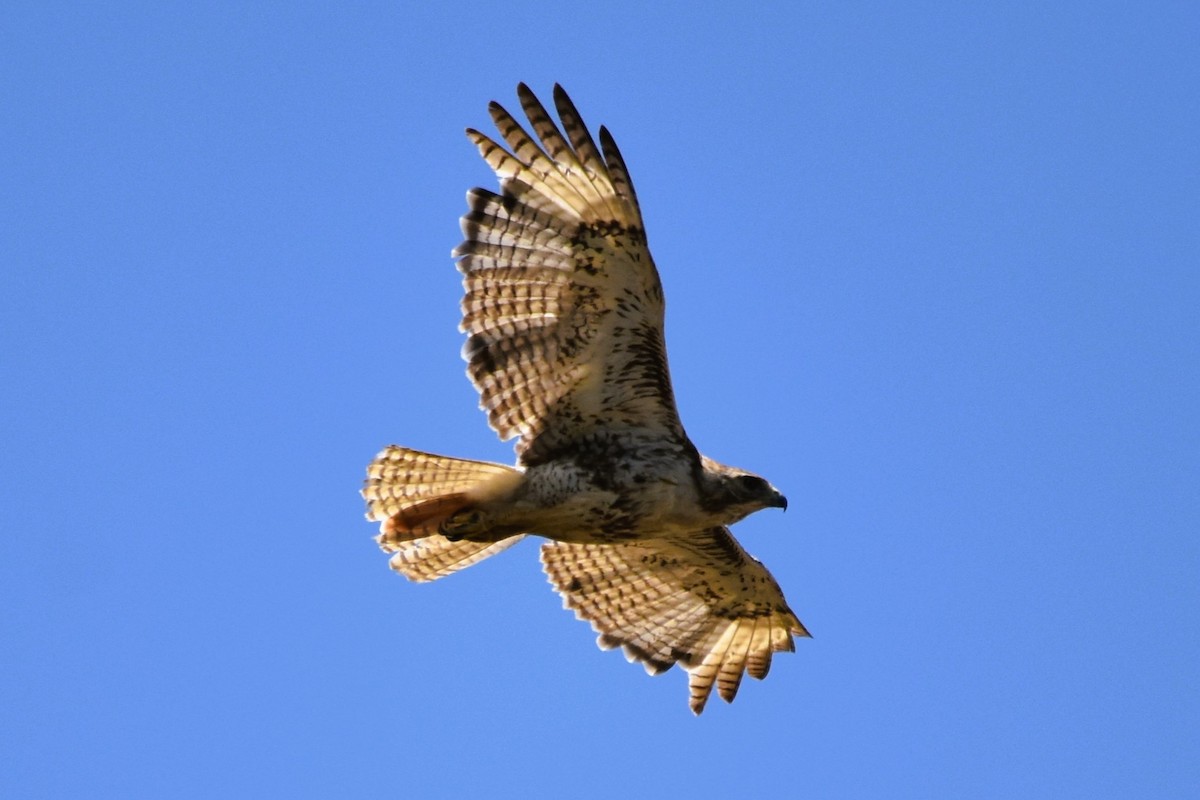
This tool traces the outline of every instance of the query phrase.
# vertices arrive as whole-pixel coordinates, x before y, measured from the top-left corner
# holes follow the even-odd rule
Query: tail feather
[[[380,522],[380,533],[376,538],[382,549],[393,554],[389,563],[393,568],[415,581],[433,580],[478,562],[514,544],[521,536],[511,536],[499,541],[451,541],[439,532],[441,524],[453,515],[478,503],[502,496],[516,487],[524,477],[518,469],[499,464],[446,457],[390,445],[368,466],[368,476],[362,494],[368,505],[367,519]]]
[[[523,538],[525,534],[519,534],[495,543],[483,543],[468,541],[452,541],[441,535],[437,535],[402,543],[392,548],[393,554],[389,561],[390,567],[415,582],[425,582],[435,580],[472,565],[510,547]]]

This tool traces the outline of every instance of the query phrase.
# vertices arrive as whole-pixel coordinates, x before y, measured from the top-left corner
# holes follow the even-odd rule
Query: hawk
[[[639,206],[624,160],[606,128],[600,127],[598,147],[563,88],[553,87],[561,131],[526,84],[517,92],[534,137],[495,101],[488,108],[506,146],[471,128],[466,134],[499,178],[500,193],[472,188],[461,224],[465,240],[452,252],[464,277],[461,329],[468,335],[462,353],[491,425],[503,440],[516,439],[516,466],[447,457],[398,446],[386,447],[369,466],[363,494],[393,568],[415,582],[435,580],[502,551],[528,534],[545,538],[540,558],[551,583],[578,617],[591,623],[603,649],[619,647],[654,675],[678,664],[689,673],[690,709],[701,714],[715,684],[722,699],[732,702],[744,673],[765,678],[774,653],[794,650],[793,636],[809,636],[767,569],[740,546],[727,527],[761,508],[787,508],[784,496],[762,477],[703,457],[685,433],[676,409],[664,347],[664,293],[649,251]]]

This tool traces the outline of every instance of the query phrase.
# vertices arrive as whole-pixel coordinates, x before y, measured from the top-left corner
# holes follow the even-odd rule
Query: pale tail
[[[523,535],[511,536],[499,542],[451,541],[439,533],[439,525],[448,517],[481,500],[505,493],[524,480],[521,472],[505,465],[440,456],[391,445],[381,452],[368,467],[368,478],[361,493],[368,504],[367,519],[380,522],[380,533],[376,538],[382,549],[393,554],[389,565],[413,581],[430,581],[469,566],[515,544]]]

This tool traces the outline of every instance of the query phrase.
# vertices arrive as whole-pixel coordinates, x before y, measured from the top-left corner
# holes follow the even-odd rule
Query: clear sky
[[[1200,11],[1194,3],[817,3],[375,4],[68,4],[10,2],[0,14],[0,788],[5,797],[718,797],[924,798],[1196,797],[1200,792],[1200,334]],[[438,584],[412,585],[388,570],[358,496],[366,463],[387,443],[507,462],[513,454],[488,428],[459,358],[458,275],[449,256],[470,185],[496,186],[461,130],[490,127],[488,100],[511,105],[521,79],[545,96],[562,81],[591,125],[612,130],[631,168],[669,301],[667,339],[682,417],[702,452],[767,476],[792,502],[737,525],[738,538],[771,569],[815,638],[776,658],[771,675],[694,719],[680,671],[653,678],[595,642],[544,581],[532,541]]]

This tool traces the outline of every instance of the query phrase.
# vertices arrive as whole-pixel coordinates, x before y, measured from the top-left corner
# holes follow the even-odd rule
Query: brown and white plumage
[[[456,250],[465,285],[462,328],[469,336],[464,348],[469,374],[481,394],[481,404],[502,439],[518,437],[517,450],[524,463],[544,462],[593,432],[610,433],[617,427],[676,440],[685,439],[671,390],[663,340],[664,303],[661,283],[648,249],[634,192],[620,152],[603,127],[598,151],[565,91],[556,86],[554,99],[570,144],[564,139],[532,92],[522,84],[518,90],[521,102],[545,148],[544,152],[499,104],[490,104],[491,115],[512,153],[480,132],[468,129],[468,135],[501,179],[501,194],[475,188],[467,194],[470,210],[461,223],[466,240]]]
[[[439,534],[437,528],[448,508],[451,512],[479,499],[485,490],[501,490],[520,476],[520,472],[504,465],[469,460],[451,459],[391,445],[381,452],[368,468],[368,477],[362,493],[368,504],[367,520],[381,522],[381,532],[376,538],[382,549],[393,554],[389,565],[412,580],[420,582],[434,580],[471,565],[513,545],[522,537],[517,535],[492,543],[450,540]]]
[[[807,631],[787,606],[777,584],[762,564],[744,551],[724,526],[690,534],[616,544],[575,544],[555,542],[542,545],[542,563],[552,583],[563,596],[565,605],[594,626],[601,648],[623,647],[629,660],[641,661],[649,674],[659,674],[679,662],[690,674],[691,709],[701,712],[716,681],[720,697],[732,702],[745,669],[757,680],[766,677],[773,652],[794,650],[792,635],[807,635]]]
[[[371,464],[363,493],[393,567],[414,580],[432,580],[484,559],[529,533],[551,539],[542,549],[543,566],[567,606],[594,625],[603,648],[620,646],[655,675],[678,663],[690,673],[691,708],[699,714],[715,684],[722,699],[732,701],[744,672],[764,678],[774,652],[794,650],[793,637],[808,635],[767,570],[739,546],[726,527],[760,508],[787,506],[783,496],[761,477],[701,457],[680,424],[669,377],[663,333],[664,305],[661,283],[650,255],[632,182],[616,145],[603,127],[597,147],[565,92],[556,85],[553,96],[562,131],[523,83],[517,91],[534,137],[497,103],[488,106],[504,145],[470,128],[467,133],[500,179],[500,193],[472,188],[462,226],[465,240],[455,251],[465,287],[461,328],[468,336],[462,352],[490,423],[503,439],[515,438],[518,462],[515,468],[389,447]]]

